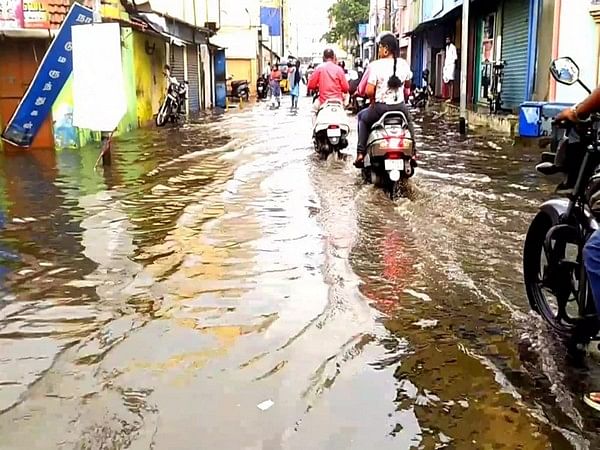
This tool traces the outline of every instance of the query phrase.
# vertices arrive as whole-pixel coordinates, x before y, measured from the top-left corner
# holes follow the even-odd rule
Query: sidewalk
[[[506,134],[512,137],[518,137],[518,115],[503,113],[496,115],[491,115],[487,109],[488,108],[475,106],[478,110],[473,111],[473,106],[469,106],[467,113],[467,120],[470,128],[477,127],[486,127],[498,132]],[[441,103],[441,111],[448,113],[459,113],[459,106],[452,103]]]

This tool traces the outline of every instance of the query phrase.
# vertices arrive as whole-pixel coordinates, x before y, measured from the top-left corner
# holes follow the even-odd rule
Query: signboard
[[[49,0],[22,0],[23,8],[23,20],[24,28],[49,29],[50,27],[50,19],[48,9]]]
[[[281,18],[281,8],[263,7],[261,5],[260,12],[260,17],[261,25],[267,25],[269,29],[269,34],[273,37],[277,37],[281,36],[282,27]]]
[[[0,0],[0,30],[23,28],[22,0]]]
[[[29,147],[32,143],[56,99],[70,75],[73,68],[72,53],[72,26],[77,25],[91,23],[93,14],[92,10],[75,3],[71,8],[56,36],[47,51],[28,89],[2,134],[2,138],[10,144],[21,147]]]
[[[361,39],[361,40],[367,37],[368,31],[368,23],[362,23],[358,25],[358,31],[359,39]]]
[[[73,126],[99,131],[112,131],[117,128],[127,109],[126,97],[121,55],[121,44],[120,25],[116,23],[107,23],[73,27],[72,31],[73,45],[73,97],[74,103]]]

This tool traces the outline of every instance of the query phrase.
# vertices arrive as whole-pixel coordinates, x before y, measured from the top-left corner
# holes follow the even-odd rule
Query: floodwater
[[[0,175],[0,449],[439,449],[494,449],[599,448],[600,416],[587,409],[580,398],[585,391],[600,387],[600,361],[569,353],[535,315],[530,315],[521,280],[521,248],[529,220],[553,188],[533,174],[539,149],[514,146],[511,141],[482,131],[461,142],[451,119],[433,111],[417,115],[421,159],[411,197],[392,203],[382,192],[363,184],[350,162],[318,161],[311,148],[309,106],[304,98],[299,115],[259,105],[174,129],[139,131],[117,142],[111,169],[93,170],[98,150],[1,154]]]

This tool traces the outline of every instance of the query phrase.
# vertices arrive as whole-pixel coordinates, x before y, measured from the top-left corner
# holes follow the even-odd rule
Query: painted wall
[[[255,95],[257,75],[257,60],[243,59],[233,59],[227,58],[226,62],[227,72],[227,76],[233,76],[233,80],[241,80],[245,79],[250,81],[250,88],[251,94]]]
[[[582,81],[591,88],[597,86],[597,73],[599,38],[595,22],[589,12],[590,6],[589,0],[563,0],[560,15],[559,48],[559,56],[569,56],[574,59],[580,68]],[[557,102],[578,102],[587,95],[584,90],[577,86],[571,86],[557,85]]]
[[[541,0],[541,13],[539,18],[538,35],[538,47],[536,76],[533,96],[533,100],[540,101],[549,101],[550,79],[551,77],[548,69],[552,60],[552,52],[553,30],[555,6],[554,0]]]
[[[166,63],[166,49],[163,40],[138,32],[134,32],[133,37],[133,54],[135,70],[135,87],[137,102],[136,116],[138,126],[142,127],[150,124],[158,110],[163,96],[166,90],[166,82],[163,72],[163,68]],[[147,54],[147,48],[152,54]]]

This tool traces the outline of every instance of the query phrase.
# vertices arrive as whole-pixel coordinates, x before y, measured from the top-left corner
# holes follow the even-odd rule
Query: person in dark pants
[[[586,243],[583,252],[583,260],[596,306],[596,310],[600,315],[600,231],[596,231]],[[582,120],[586,120],[593,113],[600,112],[600,88],[598,88],[580,103],[574,107],[568,108],[559,113],[556,118],[557,121],[565,121],[576,123]],[[584,396],[585,403],[596,410],[600,412],[600,392],[591,392]],[[589,205],[593,211],[598,211],[597,203],[600,202],[600,190],[595,194],[591,194],[591,202],[595,204]]]
[[[366,153],[368,137],[372,126],[388,111],[402,111],[408,117],[410,133],[414,136],[410,114],[405,104],[405,98],[404,87],[410,87],[412,73],[406,60],[399,57],[399,46],[396,37],[390,33],[385,33],[377,39],[379,47],[379,60],[373,62],[369,65],[366,92],[371,101],[371,106],[358,114],[358,136],[357,157],[354,165],[361,169],[364,165],[364,157]]]

